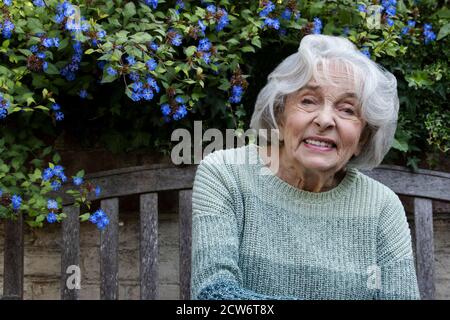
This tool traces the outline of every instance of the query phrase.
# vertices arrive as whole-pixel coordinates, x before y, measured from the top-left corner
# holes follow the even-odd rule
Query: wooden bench
[[[178,209],[180,229],[180,299],[190,299],[191,237],[192,186],[197,166],[176,167],[169,165],[152,165],[114,170],[87,175],[87,179],[102,187],[102,193],[100,199],[101,207],[110,216],[110,224],[100,235],[100,299],[118,299],[118,233],[119,197],[136,194],[140,196],[140,299],[157,299],[158,292],[158,192],[171,190],[178,192]],[[422,299],[434,299],[435,292],[432,200],[450,201],[450,173],[425,170],[414,173],[403,167],[383,165],[371,171],[362,171],[366,174],[388,186],[398,194],[414,197],[415,239],[417,274]],[[6,221],[5,228],[4,263],[3,299],[23,299],[24,256],[23,220],[21,216],[17,221]],[[68,266],[80,264],[80,237],[79,208],[71,205],[70,199],[64,196],[64,210],[69,216],[62,222],[61,292],[61,300],[75,300],[79,298],[79,290],[67,288],[66,282],[70,274],[66,273]]]

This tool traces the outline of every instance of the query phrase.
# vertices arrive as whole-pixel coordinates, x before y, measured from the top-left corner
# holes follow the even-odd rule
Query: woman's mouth
[[[336,147],[336,145],[332,143],[327,143],[319,141],[308,139],[306,139],[301,142],[308,148],[308,149],[316,151],[331,151],[335,149]]]

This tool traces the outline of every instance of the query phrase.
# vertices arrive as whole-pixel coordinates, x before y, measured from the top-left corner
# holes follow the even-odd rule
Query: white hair
[[[270,136],[263,133],[271,129],[278,129],[277,117],[283,110],[286,96],[301,89],[313,78],[317,81],[334,81],[326,75],[330,72],[330,66],[332,62],[340,62],[332,64],[343,69],[353,83],[357,95],[361,104],[361,115],[367,123],[366,130],[367,138],[366,142],[358,156],[354,156],[346,165],[361,169],[372,169],[380,164],[390,148],[393,141],[397,125],[399,105],[397,90],[397,81],[395,76],[360,52],[353,43],[345,38],[325,35],[307,35],[301,41],[298,52],[291,55],[281,62],[268,77],[268,82],[258,95],[251,121],[250,127],[260,133],[260,138],[265,139],[270,143]]]

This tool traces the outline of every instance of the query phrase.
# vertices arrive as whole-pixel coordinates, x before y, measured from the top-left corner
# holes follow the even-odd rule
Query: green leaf
[[[445,24],[447,25],[442,26],[437,36],[437,40],[439,40],[447,36],[450,32],[450,23]]]
[[[396,139],[394,139],[392,146],[392,148],[396,149],[402,152],[407,152],[408,150],[408,143],[403,141],[399,141]]]
[[[127,19],[132,16],[136,14],[136,8],[134,3],[133,2],[129,2],[124,6],[123,16]]]

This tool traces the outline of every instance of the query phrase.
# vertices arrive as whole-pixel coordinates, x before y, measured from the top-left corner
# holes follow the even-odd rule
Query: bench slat
[[[71,266],[80,267],[80,224],[79,220],[80,208],[75,206],[63,206],[63,211],[67,216],[62,222],[62,244],[61,267],[61,300],[79,300],[79,290],[77,287],[70,289],[68,286],[67,281],[71,275],[73,275],[74,270],[68,268]],[[73,285],[75,284],[72,280],[69,282]]]
[[[155,300],[158,296],[158,197],[157,193],[149,193],[140,196],[140,296],[141,300]]]
[[[180,243],[180,300],[189,300],[190,298],[191,263],[191,243],[192,221],[192,190],[181,190],[179,193],[179,221]]]
[[[434,270],[434,256],[433,233],[432,199],[414,198],[415,233],[416,235],[416,252],[417,268],[418,282],[421,295],[421,298],[427,300],[434,299],[435,295]]]
[[[101,280],[100,291],[100,298],[103,300],[118,300],[118,288],[119,290],[118,281],[118,215],[119,203],[118,198],[112,198],[112,199],[101,200],[101,207],[108,216],[110,220],[109,225],[101,232],[100,239],[100,276]]]
[[[23,215],[20,213],[15,221],[10,220],[6,220],[5,225],[4,256],[4,275],[3,295],[2,299],[23,299],[23,287],[24,265],[24,246],[23,223]]]

